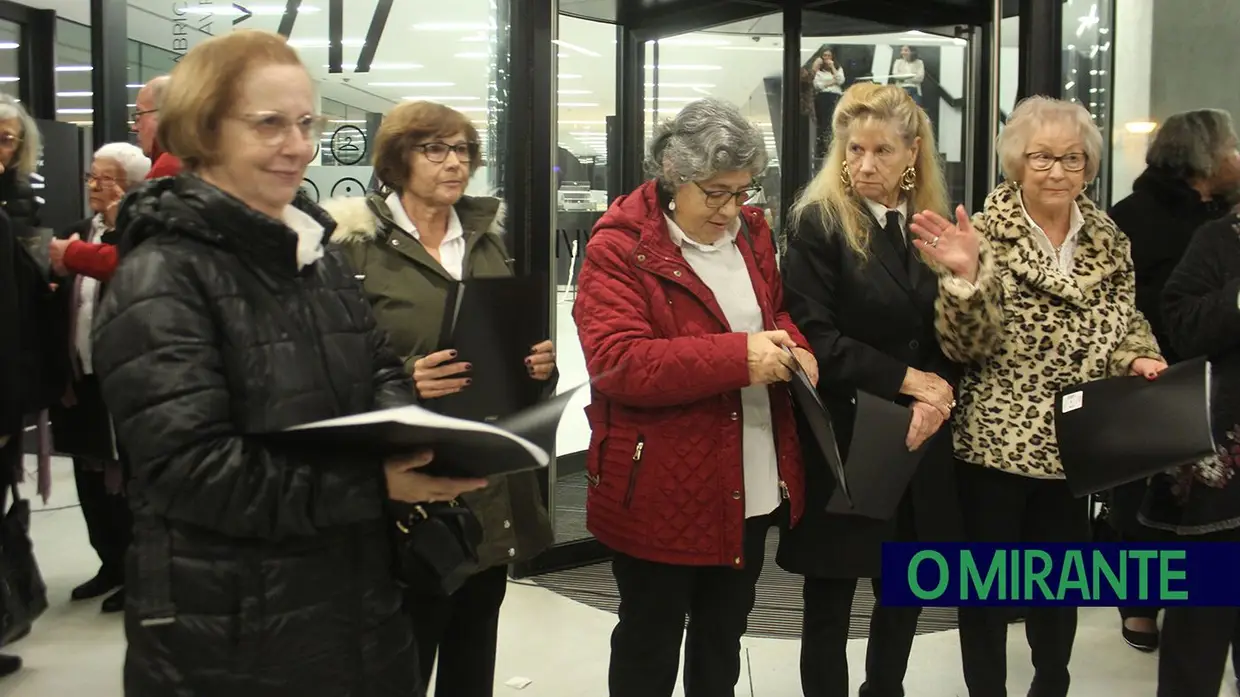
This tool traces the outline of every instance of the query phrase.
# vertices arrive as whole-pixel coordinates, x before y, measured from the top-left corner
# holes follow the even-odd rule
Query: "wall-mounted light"
[[[1124,125],[1125,130],[1132,134],[1148,134],[1153,132],[1157,127],[1157,123],[1150,121],[1135,121],[1133,122],[1129,122]]]

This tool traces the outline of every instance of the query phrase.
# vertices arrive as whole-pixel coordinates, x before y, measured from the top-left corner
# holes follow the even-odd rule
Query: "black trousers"
[[[833,131],[833,114],[842,95],[831,92],[817,92],[814,97],[815,115],[817,126],[815,157],[820,158],[825,157],[829,147]]]
[[[1240,607],[1192,607],[1172,606],[1165,608],[1160,644],[1157,697],[1217,697],[1226,671],[1228,648],[1233,650],[1233,669],[1240,680]],[[1207,541],[1240,542],[1240,530],[1229,530],[1200,536],[1186,536],[1180,539],[1194,542]]]
[[[435,671],[435,694],[439,697],[489,697],[493,694],[499,614],[507,589],[507,567],[501,566],[483,571],[473,576],[452,596],[406,596],[406,609],[412,621],[423,686],[427,685]]]
[[[101,563],[100,574],[117,582],[123,582],[126,552],[132,539],[132,518],[127,499],[122,495],[109,493],[106,488],[104,472],[92,471],[83,458],[73,458],[75,483],[91,546],[99,556]]]
[[[849,675],[846,651],[853,602],[857,580],[806,577],[803,586],[804,612],[800,664],[803,693],[805,697],[849,697]],[[871,579],[871,585],[877,601],[870,622],[866,659],[866,679],[859,692],[859,697],[902,697],[904,693],[902,684],[915,634],[920,607],[889,607],[882,604],[882,585],[879,579]]]
[[[1063,480],[1035,479],[966,463],[958,463],[957,478],[966,536],[969,541],[989,543],[1044,542],[1087,542],[1090,538],[1088,500],[1074,498]],[[970,697],[1007,697],[1006,677],[1007,620],[1011,609],[1000,607],[960,607],[959,624],[963,670]],[[1077,627],[1077,609],[1073,607],[1032,607],[1027,610],[1025,628],[1035,673],[1029,697],[1067,697],[1070,680],[1068,668]]]
[[[612,635],[609,674],[610,697],[671,697],[679,669],[682,640],[685,648],[684,690],[686,697],[725,697],[733,695],[740,673],[740,640],[747,628],[747,620],[755,601],[755,589],[764,561],[766,535],[779,518],[775,514],[747,519],[744,540],[744,568],[715,566],[707,567],[660,564],[616,553],[612,569],[620,593],[619,621]]]

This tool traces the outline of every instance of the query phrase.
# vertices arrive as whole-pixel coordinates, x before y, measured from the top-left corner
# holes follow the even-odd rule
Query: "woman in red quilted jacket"
[[[647,162],[654,179],[615,202],[593,230],[580,276],[574,315],[592,384],[592,403],[586,408],[592,431],[588,457],[587,526],[592,534],[615,552],[613,571],[620,592],[619,623],[613,634],[609,681],[611,697],[661,697],[673,694],[687,617],[685,684],[686,697],[732,695],[739,675],[739,641],[746,628],[770,526],[797,523],[803,510],[803,469],[787,382],[795,358],[816,381],[817,364],[785,310],[772,233],[760,209],[743,205],[759,191],[753,180],[768,163],[762,134],[728,103],[702,99],[659,127]]]

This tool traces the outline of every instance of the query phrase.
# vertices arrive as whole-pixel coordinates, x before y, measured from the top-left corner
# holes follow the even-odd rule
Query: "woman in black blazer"
[[[910,407],[913,415],[905,443],[911,450],[926,444],[924,455],[893,520],[882,520],[826,513],[825,507],[836,485],[814,447],[806,448],[808,495],[804,522],[781,537],[777,563],[787,571],[805,575],[801,673],[805,697],[847,697],[848,687],[846,651],[851,607],[858,578],[871,578],[875,596],[881,599],[881,544],[886,541],[943,541],[960,539],[960,516],[956,501],[951,442],[947,421],[954,403],[955,366],[940,352],[933,324],[938,279],[912,246],[907,224],[915,210],[947,211],[946,190],[929,119],[902,88],[861,83],[847,90],[834,115],[835,139],[822,169],[794,205],[795,234],[789,239],[783,270],[789,312],[808,340],[820,364],[819,392],[830,411],[845,459],[853,431],[857,390]],[[863,697],[899,697],[920,609],[886,607],[878,603],[871,620]]]

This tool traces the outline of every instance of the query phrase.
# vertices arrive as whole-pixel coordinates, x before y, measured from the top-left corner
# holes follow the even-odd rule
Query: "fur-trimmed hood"
[[[335,198],[320,204],[338,224],[330,240],[334,243],[343,245],[369,243],[392,229],[395,225],[384,195],[373,192],[363,197]],[[504,202],[499,198],[463,196],[454,207],[467,237],[480,233],[504,236],[505,209]]]

